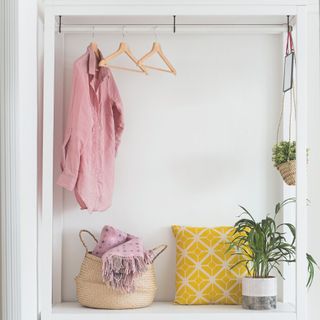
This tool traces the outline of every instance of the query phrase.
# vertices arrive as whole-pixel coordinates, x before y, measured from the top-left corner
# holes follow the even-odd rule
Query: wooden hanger
[[[176,71],[175,69],[167,58],[164,54],[161,48],[160,43],[156,42],[154,42],[151,50],[146,54],[139,60],[138,61],[138,65],[141,66],[142,66],[148,69],[152,69],[160,71],[172,73],[175,75],[176,75]],[[143,62],[155,54],[158,54],[160,57],[168,67],[168,69],[165,69],[157,67],[146,65]]]
[[[98,59],[99,59],[101,58],[100,51],[98,48],[98,46],[96,42],[91,42],[90,47],[91,45],[91,48],[94,52]]]
[[[133,56],[126,43],[121,41],[118,50],[101,60],[99,64],[100,67],[109,67],[118,69],[123,70],[137,72],[142,72],[146,74],[147,74],[147,70],[143,66],[139,65],[137,59]],[[109,65],[109,62],[120,55],[122,54],[126,54],[134,63],[138,68],[139,69],[133,69],[125,67]]]

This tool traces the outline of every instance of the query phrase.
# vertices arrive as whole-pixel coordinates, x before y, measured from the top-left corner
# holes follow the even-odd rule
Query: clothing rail
[[[63,33],[123,33],[128,34],[130,33],[135,34],[139,33],[152,34],[164,34],[173,33],[172,25],[170,24],[116,24],[62,24],[57,26],[57,31]],[[208,33],[257,33],[276,34],[288,31],[287,30],[287,24],[176,24],[176,29],[175,34],[190,34],[197,33],[195,34]]]
[[[194,33],[197,27],[199,33],[210,33],[215,30],[220,29],[219,32],[232,30],[233,34],[238,29],[240,32],[249,31],[244,29],[250,29],[251,33],[254,30],[259,33],[283,33],[281,32],[292,30],[290,16],[287,15],[287,23],[176,23],[176,15],[172,15],[172,24],[166,23],[155,24],[145,23],[114,24],[108,23],[88,24],[90,23],[75,24],[62,23],[62,16],[58,15],[58,32],[61,33],[63,27],[65,32],[90,32],[94,33],[95,31],[100,32],[118,32],[114,29],[109,31],[105,29],[122,26],[121,32],[124,36],[124,27],[133,29],[129,31],[134,33],[141,32],[147,33],[152,32],[150,28],[153,27],[153,33],[156,34],[155,29],[160,27],[164,33],[170,32],[171,34],[170,28],[175,35],[178,26],[179,32],[188,33]],[[142,30],[141,28],[149,28],[149,29]],[[92,30],[85,30],[89,27]],[[139,29],[132,30],[138,27]],[[126,29],[127,33],[128,29]]]

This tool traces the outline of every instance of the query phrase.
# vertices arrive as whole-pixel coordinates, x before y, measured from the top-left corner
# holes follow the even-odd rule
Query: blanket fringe
[[[141,274],[147,270],[147,266],[153,262],[154,257],[154,253],[152,250],[144,251],[144,256],[138,256],[126,257],[114,255],[106,256],[103,260],[102,273],[103,281],[109,284],[113,289],[117,289],[123,292],[129,293],[134,292],[134,279]]]

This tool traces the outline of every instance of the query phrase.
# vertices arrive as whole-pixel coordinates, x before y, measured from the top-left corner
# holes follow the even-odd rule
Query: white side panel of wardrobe
[[[142,237],[148,248],[163,243],[169,244],[169,248],[158,260],[156,264],[159,289],[157,295],[158,300],[170,300],[174,297],[175,243],[169,227],[173,224],[208,226],[232,225],[239,213],[238,204],[244,205],[258,217],[273,211],[273,205],[282,198],[282,182],[271,161],[271,150],[274,143],[281,96],[282,50],[282,35],[214,35],[164,35],[158,36],[163,48],[177,70],[176,78],[170,74],[151,72],[148,76],[120,71],[113,71],[123,100],[126,125],[116,164],[116,180],[113,205],[107,212],[90,214],[79,209],[72,193],[65,191],[63,197],[62,281],[62,301],[75,301],[75,289],[74,278],[79,270],[84,251],[78,238],[78,231],[84,227],[98,234],[103,225],[109,224]],[[69,99],[72,65],[73,61],[83,53],[91,39],[91,34],[65,34],[64,50],[64,116],[66,113]],[[129,35],[125,38],[134,53],[138,58],[150,49],[153,39],[151,35]],[[96,39],[105,55],[110,53],[118,47],[121,35],[96,34]]]
[[[60,34],[55,36],[55,97],[54,120],[55,118],[54,127],[55,132],[54,147],[54,172],[57,173],[53,176],[56,181],[56,174],[60,174],[60,153],[63,140],[64,130],[63,124],[64,112],[64,34]],[[63,229],[63,189],[56,184],[54,184],[53,194],[55,206],[54,205],[53,234],[53,283],[55,284],[53,287],[53,304],[61,302],[61,290],[62,262],[62,251]]]

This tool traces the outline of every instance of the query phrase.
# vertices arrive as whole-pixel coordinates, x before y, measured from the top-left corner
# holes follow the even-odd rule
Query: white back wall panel
[[[84,253],[78,237],[79,230],[83,228],[91,230],[98,235],[104,225],[109,224],[142,237],[148,249],[164,242],[170,247],[156,262],[159,289],[157,295],[157,300],[170,300],[174,298],[175,266],[175,243],[170,228],[172,224],[207,226],[232,225],[239,213],[238,204],[244,205],[253,211],[256,217],[260,217],[273,210],[275,202],[281,200],[281,179],[271,163],[271,151],[276,135],[276,127],[280,110],[282,61],[281,53],[282,39],[280,35],[160,35],[159,39],[165,52],[177,70],[177,76],[151,71],[149,75],[114,70],[114,75],[123,100],[125,115],[125,129],[116,164],[116,178],[113,205],[107,212],[91,214],[80,210],[72,193],[65,191],[63,205],[62,298],[66,301],[76,300],[74,278],[78,272]],[[64,71],[64,116],[67,112],[71,82],[72,62],[83,53],[91,40],[91,34],[66,34],[64,46]],[[152,47],[153,35],[128,35],[125,39],[136,56],[140,57]],[[105,56],[118,48],[121,35],[100,35],[95,38]]]

